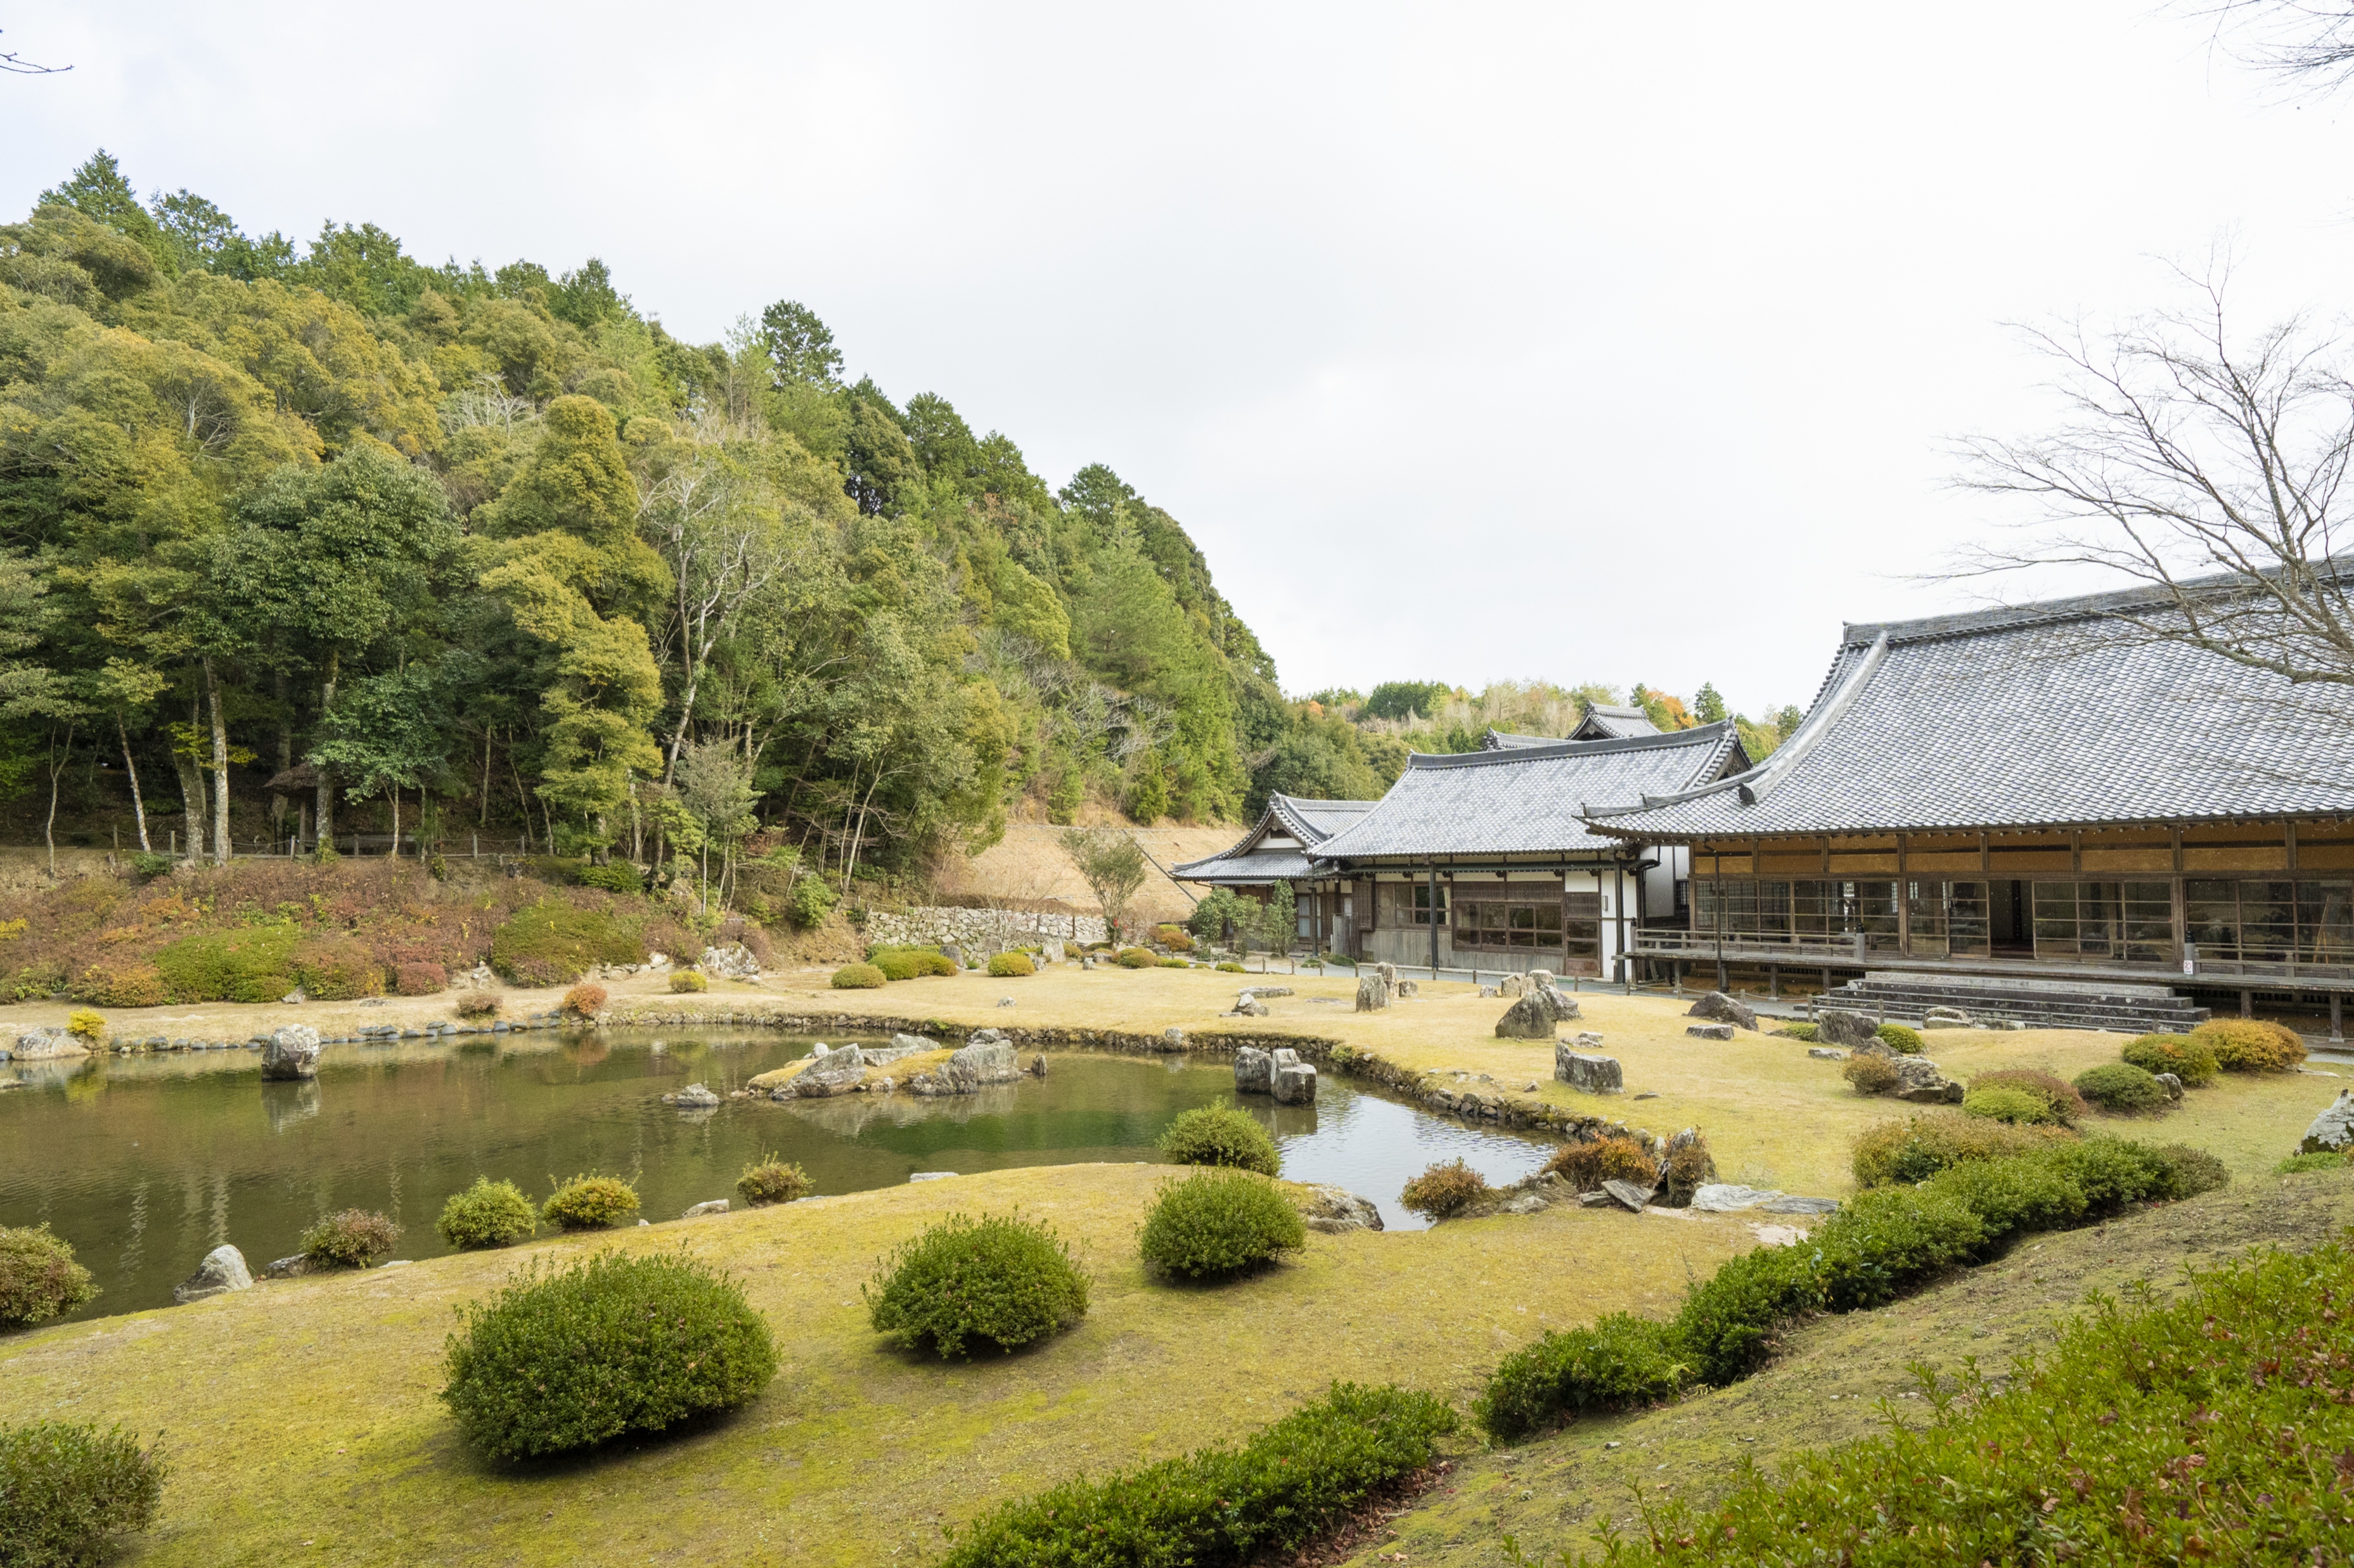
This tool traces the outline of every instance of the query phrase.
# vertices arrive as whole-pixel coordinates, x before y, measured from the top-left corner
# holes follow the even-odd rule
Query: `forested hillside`
[[[0,233],[0,765],[16,827],[116,819],[209,851],[365,821],[437,840],[487,827],[558,852],[655,863],[760,834],[835,881],[909,867],[945,844],[985,845],[1021,802],[1064,821],[1092,802],[1142,821],[1238,817],[1251,772],[1298,721],[1258,641],[1231,610],[1181,524],[1100,465],[1053,492],[1005,434],[977,435],[944,397],[845,381],[844,356],[816,313],[790,300],[758,310],[718,344],[677,340],[592,260],[576,270],[422,264],[379,228],[326,225],[308,246],[242,233],[226,212],[188,191],[144,200],[102,152]]]

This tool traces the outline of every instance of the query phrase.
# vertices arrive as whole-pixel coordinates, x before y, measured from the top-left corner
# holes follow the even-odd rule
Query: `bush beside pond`
[[[745,1168],[735,1183],[738,1194],[752,1207],[793,1202],[813,1192],[813,1182],[798,1163],[785,1162],[770,1152]]]
[[[492,936],[490,962],[505,979],[519,985],[544,987],[575,982],[598,965],[635,965],[647,957],[637,927],[608,911],[576,906],[549,896],[517,910]]]
[[[386,1215],[354,1208],[323,1216],[302,1234],[300,1245],[301,1253],[315,1266],[336,1268],[363,1267],[375,1258],[391,1251],[402,1229]]]
[[[145,1450],[119,1426],[103,1431],[91,1425],[37,1420],[26,1425],[0,1428],[0,1563],[14,1568],[82,1568],[106,1561],[122,1535],[149,1529],[154,1522],[166,1473],[160,1446]]]
[[[631,1184],[619,1178],[580,1174],[557,1187],[542,1207],[542,1218],[567,1232],[608,1228],[637,1214],[640,1205],[639,1197]]]
[[[1051,1226],[1019,1217],[952,1214],[887,1255],[873,1280],[861,1287],[874,1329],[908,1350],[930,1343],[943,1359],[968,1353],[967,1345],[984,1340],[1008,1351],[1075,1324],[1087,1311],[1089,1282]]]
[[[887,977],[880,968],[868,963],[854,963],[834,971],[830,982],[832,988],[843,990],[880,988],[885,984]]]
[[[467,1307],[463,1330],[447,1341],[448,1383],[440,1393],[469,1441],[494,1460],[512,1461],[588,1447],[632,1432],[660,1432],[691,1418],[742,1404],[757,1395],[775,1375],[776,1353],[770,1330],[730,1277],[680,1255],[631,1257],[608,1253],[559,1267],[536,1259],[494,1298]]]
[[[1235,1167],[1271,1177],[1279,1171],[1280,1157],[1270,1137],[1254,1118],[1223,1099],[1179,1114],[1157,1141],[1163,1157],[1179,1164]]]
[[[690,994],[707,992],[708,982],[705,975],[694,969],[681,969],[672,974],[668,982],[668,990],[674,994]]]
[[[448,1199],[437,1221],[437,1229],[449,1244],[463,1250],[504,1246],[529,1238],[535,1233],[538,1214],[535,1205],[515,1183],[479,1176],[472,1187]]]
[[[1298,1208],[1267,1178],[1244,1170],[1211,1169],[1163,1184],[1140,1232],[1140,1251],[1146,1263],[1163,1272],[1198,1277],[1229,1276],[1263,1265],[1305,1245],[1306,1227]]]
[[[71,1245],[53,1234],[46,1224],[32,1228],[0,1228],[0,1330],[39,1323],[84,1305],[99,1293],[88,1269],[78,1263]]]
[[[1452,1215],[1490,1190],[1486,1178],[1458,1159],[1449,1162],[1435,1163],[1404,1184],[1400,1201],[1407,1209],[1435,1220]]]
[[[1656,1184],[1660,1174],[1659,1162],[1643,1141],[1627,1134],[1611,1134],[1570,1142],[1555,1153],[1543,1169],[1545,1173],[1561,1175],[1576,1192],[1597,1190],[1607,1180],[1623,1180],[1649,1188]]]

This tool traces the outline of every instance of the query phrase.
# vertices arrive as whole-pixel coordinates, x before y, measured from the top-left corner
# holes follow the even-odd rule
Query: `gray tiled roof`
[[[1582,816],[1589,802],[1638,803],[1644,796],[1682,791],[1718,776],[1739,748],[1730,722],[1663,735],[1602,741],[1575,741],[1449,756],[1413,755],[1407,768],[1373,812],[1318,847],[1319,862],[1435,856],[1602,853],[1614,847],[1613,841],[1591,832]]]
[[[1480,750],[1493,751],[1559,745],[1567,737],[1552,737],[1527,736],[1498,731],[1491,726],[1484,732],[1480,741]]]
[[[1849,626],[1823,688],[1798,730],[1765,764],[1684,799],[1603,815],[1596,824],[1614,833],[1669,841],[1727,835],[2041,828],[2354,813],[2354,692],[2285,680],[2134,629],[2115,618],[2122,607],[2147,618],[2153,597],[2109,595],[1911,621]]]
[[[1588,704],[1585,715],[1572,737],[1581,739],[1615,738],[1662,733],[1641,706]]]
[[[1254,884],[1308,876],[1310,864],[1303,852],[1259,851],[1255,847],[1278,828],[1310,846],[1320,844],[1377,806],[1379,801],[1310,800],[1278,793],[1271,794],[1268,805],[1259,821],[1234,845],[1216,855],[1174,865],[1171,874],[1181,880]],[[1275,863],[1280,859],[1298,869],[1278,869]]]

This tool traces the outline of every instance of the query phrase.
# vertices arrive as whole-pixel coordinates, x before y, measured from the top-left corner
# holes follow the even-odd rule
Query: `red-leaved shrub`
[[[592,1017],[606,1005],[609,994],[604,987],[592,982],[574,986],[564,996],[561,1011],[577,1017],[586,1018]]]
[[[398,994],[408,996],[420,996],[436,994],[447,988],[447,971],[440,963],[412,962],[398,965],[395,971],[395,989]]]

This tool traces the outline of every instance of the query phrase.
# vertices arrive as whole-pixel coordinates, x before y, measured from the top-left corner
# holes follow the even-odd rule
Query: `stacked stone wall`
[[[1033,945],[1047,938],[1090,945],[1108,940],[1105,920],[1097,916],[936,906],[922,906],[901,911],[872,911],[867,916],[864,933],[871,943],[929,948],[952,942],[966,949],[985,952]]]

